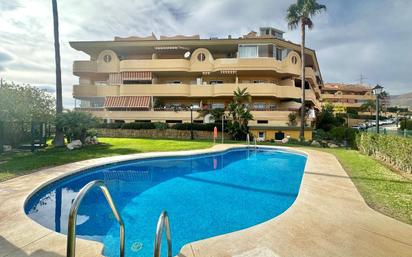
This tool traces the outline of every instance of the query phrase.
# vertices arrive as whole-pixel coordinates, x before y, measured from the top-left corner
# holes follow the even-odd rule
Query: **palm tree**
[[[300,140],[304,142],[305,114],[305,57],[304,53],[305,45],[305,32],[306,26],[310,29],[312,29],[313,25],[311,18],[317,14],[319,14],[322,10],[326,10],[326,6],[318,3],[314,0],[297,0],[297,3],[290,5],[287,11],[286,19],[288,23],[289,28],[292,30],[297,28],[300,23],[301,27],[301,65],[302,63],[301,80],[302,93],[301,102],[302,102],[301,109],[301,119]]]
[[[63,112],[62,95],[62,90],[61,69],[60,50],[59,39],[58,16],[57,4],[57,0],[52,0],[53,17],[54,31],[54,45],[55,49],[56,81],[56,114],[58,115]],[[55,137],[52,143],[56,146],[64,146],[64,135],[62,129],[56,126],[56,130]]]
[[[228,110],[232,119],[228,121],[228,128],[229,134],[231,134],[233,138],[237,140],[245,138],[248,131],[248,122],[253,119],[253,115],[252,115],[248,106],[245,102],[250,103],[252,99],[250,94],[247,92],[247,88],[242,89],[238,88],[233,93],[233,100],[228,106]]]
[[[247,92],[247,88],[240,89],[239,86],[236,91],[233,92],[234,96],[233,97],[234,102],[239,104],[243,104],[245,101],[249,103],[251,102],[251,95]]]
[[[375,101],[373,100],[368,100],[368,101],[362,104],[360,108],[363,111],[369,111],[371,116],[372,116],[375,111],[376,107]]]

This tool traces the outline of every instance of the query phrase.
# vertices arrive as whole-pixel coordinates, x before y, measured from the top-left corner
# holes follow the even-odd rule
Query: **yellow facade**
[[[259,140],[270,141],[275,140],[275,134],[281,132],[279,133],[283,133],[285,138],[289,137],[298,140],[300,139],[300,128],[296,127],[288,127],[268,128],[260,127],[262,128],[253,128],[253,126],[250,130],[251,135]],[[304,133],[305,141],[312,140],[312,129],[305,129]],[[259,136],[263,133],[263,138]]]
[[[375,98],[372,92],[372,88],[367,86],[361,85],[346,84],[334,83],[326,83],[321,89],[321,96],[323,104],[331,104],[339,107],[359,109],[365,102],[370,101],[374,101]]]
[[[79,77],[79,82],[73,86],[73,96],[76,100],[76,109],[88,111],[109,122],[155,121],[172,122],[190,122],[191,118],[188,106],[195,106],[197,110],[219,108],[225,108],[232,100],[234,90],[245,88],[252,96],[251,109],[254,117],[249,126],[286,127],[289,121],[288,115],[292,112],[299,112],[301,93],[300,71],[301,67],[300,46],[284,40],[279,33],[275,36],[268,35],[258,36],[252,33],[242,38],[212,39],[201,39],[197,37],[161,37],[157,39],[153,36],[142,38],[134,37],[122,39],[116,37],[114,41],[69,42],[72,47],[89,55],[89,60],[74,61],[73,66],[73,74]],[[307,63],[305,90],[307,107],[320,110],[320,102],[322,79],[315,53],[312,49],[305,49]],[[120,102],[122,97],[137,97],[134,101],[138,102],[140,97],[150,97],[150,102],[142,106],[113,106],[120,103],[108,104],[107,97],[118,97]],[[196,113],[191,117],[198,122],[208,122]],[[295,132],[288,132],[293,136]]]

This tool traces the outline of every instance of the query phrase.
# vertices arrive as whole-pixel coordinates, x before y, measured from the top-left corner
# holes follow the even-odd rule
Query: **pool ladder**
[[[67,248],[66,257],[75,257],[76,239],[76,226],[77,216],[78,210],[82,201],[84,197],[88,191],[96,186],[100,188],[104,195],[115,217],[119,224],[120,228],[120,243],[119,247],[120,257],[124,257],[125,235],[125,228],[123,220],[118,212],[113,200],[107,187],[102,180],[94,180],[85,185],[79,192],[74,200],[70,209],[68,224],[67,244]],[[168,247],[168,257],[172,257],[172,249],[170,228],[169,219],[166,211],[163,211],[160,216],[158,220],[156,231],[154,246],[154,257],[159,257],[161,252],[161,246],[163,227],[166,231],[166,236]]]

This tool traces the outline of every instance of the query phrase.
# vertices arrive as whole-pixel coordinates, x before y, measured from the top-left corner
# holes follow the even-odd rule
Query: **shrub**
[[[154,124],[155,123],[147,122],[134,122],[130,123],[126,123],[122,124],[121,129],[130,129],[135,130],[150,129],[154,129],[156,128]]]
[[[289,112],[288,118],[289,122],[288,123],[289,126],[296,126],[297,124],[297,113],[295,112],[291,112],[290,114]]]
[[[194,129],[192,130],[203,131],[214,131],[214,127],[216,126],[219,132],[220,130],[221,132],[221,124],[209,123],[179,123],[171,126],[172,129],[183,130],[191,130],[192,127]]]
[[[124,123],[100,123],[95,126],[95,128],[102,128],[113,129],[117,129],[121,128]]]
[[[326,132],[322,129],[316,129],[318,130],[314,130],[313,135],[313,139],[318,141],[325,140],[331,140],[331,136],[329,132]]]
[[[69,142],[79,139],[83,142],[87,136],[87,131],[91,128],[95,127],[98,123],[98,119],[91,114],[86,112],[72,111],[62,113],[58,114],[56,118],[56,127],[61,128],[66,137]]]
[[[361,153],[371,156],[377,159],[387,163],[401,170],[412,173],[412,141],[411,139],[388,135],[381,134],[359,133],[356,138],[356,143],[358,148]]]
[[[404,129],[408,130],[412,130],[412,120],[403,120],[401,121],[400,122],[400,126],[401,130],[405,130]]]
[[[167,123],[160,122],[156,122],[154,123],[153,123],[156,129],[160,130],[164,130],[168,128],[169,127]]]
[[[322,108],[321,112],[317,115],[316,120],[316,127],[323,130],[327,132],[331,130],[332,128],[341,126],[345,123],[345,119],[339,116],[336,116],[333,111],[333,106],[329,104],[325,104]]]
[[[349,145],[355,147],[356,145],[356,136],[357,132],[355,129],[344,127],[335,127],[330,131],[330,135],[333,140],[339,143],[343,143],[345,139]]]

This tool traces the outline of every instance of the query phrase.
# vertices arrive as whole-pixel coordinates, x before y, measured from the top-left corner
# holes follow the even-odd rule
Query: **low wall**
[[[190,139],[190,130],[184,130],[166,129],[162,130],[154,129],[139,130],[123,129],[114,129],[98,128],[97,131],[99,137],[132,138],[156,138],[179,139]],[[213,140],[213,132],[209,131],[197,131],[193,130],[194,139],[206,139]],[[230,136],[225,133],[225,139],[230,139]],[[218,139],[221,139],[221,134],[219,131],[218,135]]]

